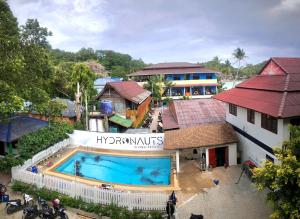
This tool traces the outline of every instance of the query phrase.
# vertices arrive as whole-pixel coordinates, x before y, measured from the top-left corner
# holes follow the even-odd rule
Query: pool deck
[[[175,190],[180,190],[177,178],[175,169],[171,169],[170,174],[170,181],[171,181],[170,185],[148,186],[140,186],[134,185],[118,184],[106,182],[98,181],[100,180],[87,179],[77,176],[73,176],[66,174],[56,172],[54,169],[64,162],[73,155],[78,152],[89,152],[109,155],[122,156],[146,157],[168,156],[172,158],[170,159],[174,159],[173,155],[169,153],[163,152],[139,152],[125,151],[107,150],[103,150],[91,148],[82,147],[78,147],[69,151],[59,156],[60,159],[56,159],[52,161],[55,164],[45,169],[46,168],[40,168],[44,175],[56,176],[67,180],[79,182],[94,186],[100,186],[103,184],[107,184],[111,185],[115,189],[121,190],[142,191],[146,192],[161,191],[165,191],[167,192]]]

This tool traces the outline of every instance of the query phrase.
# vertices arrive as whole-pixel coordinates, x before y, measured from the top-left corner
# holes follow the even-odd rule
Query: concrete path
[[[158,120],[158,116],[160,109],[161,108],[154,108],[154,111],[152,115],[152,119],[153,119],[151,124],[150,127],[150,133],[154,132],[152,131],[157,132]]]
[[[257,191],[254,186],[244,174],[239,184],[235,184],[236,181],[240,172],[240,168],[230,168],[230,171],[227,171],[228,174],[225,180],[226,181],[220,180],[220,185],[205,189],[179,205],[177,209],[177,215],[176,219],[188,219],[192,213],[197,214],[202,214],[205,219],[267,219],[271,213],[271,209],[267,204],[265,200],[265,193]]]

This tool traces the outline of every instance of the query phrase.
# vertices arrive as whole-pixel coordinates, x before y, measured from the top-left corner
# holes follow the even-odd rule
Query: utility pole
[[[88,113],[88,109],[87,96],[87,90],[85,90],[85,113],[86,127],[87,132],[89,129]]]
[[[76,110],[76,120],[79,121],[80,121],[81,115],[80,99],[81,96],[80,87],[79,83],[77,81],[77,92],[75,94]]]

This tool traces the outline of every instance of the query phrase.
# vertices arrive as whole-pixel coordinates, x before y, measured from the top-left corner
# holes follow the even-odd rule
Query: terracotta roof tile
[[[227,124],[209,124],[196,126],[177,130],[167,131],[165,132],[164,145],[164,149],[168,150],[181,149],[194,148],[210,146],[221,145],[238,142],[236,134],[234,130],[230,124],[226,123]]]

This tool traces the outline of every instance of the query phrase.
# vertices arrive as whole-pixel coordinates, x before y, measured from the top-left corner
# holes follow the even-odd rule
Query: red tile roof
[[[238,141],[236,134],[233,128],[230,124],[226,123],[224,124],[205,124],[187,128],[177,130],[167,131],[165,132],[164,143],[164,149],[168,150],[181,149],[195,148],[220,145],[239,142]]]
[[[221,123],[225,123],[225,111],[224,104],[218,100],[212,99],[195,99],[193,100],[175,100],[170,103],[168,110],[170,112],[164,111],[162,117],[164,129],[166,130],[175,128],[177,123],[179,128],[183,128],[197,125],[202,124]]]
[[[194,73],[219,73],[218,71],[206,68],[199,64],[190,63],[182,62],[177,62],[173,63],[161,63],[153,65],[146,67],[142,70],[129,74],[129,76],[147,76],[151,75],[168,74],[173,74]]]
[[[219,100],[237,105],[246,108],[252,109],[256,111],[274,116],[280,118],[284,118],[300,116],[300,58],[271,58],[263,69],[265,69],[272,59],[274,61],[285,71],[285,75],[261,75],[255,76],[244,82],[239,84],[234,88],[216,95],[214,98]]]
[[[241,83],[236,86],[238,88],[258,89],[260,90],[281,91],[295,91],[300,90],[300,74],[289,74],[287,75],[258,75],[251,78],[246,81]]]
[[[100,92],[96,99],[99,99],[105,91],[105,90],[109,88],[113,88],[119,95],[128,100],[137,104],[139,104],[145,100],[145,99],[151,95],[151,92],[142,88],[142,87],[137,84],[137,82],[133,81],[120,81],[116,82],[108,82],[105,86],[101,93]]]
[[[272,57],[271,60],[272,60],[280,66],[286,73],[291,74],[296,73],[300,73],[300,58],[278,57]]]

